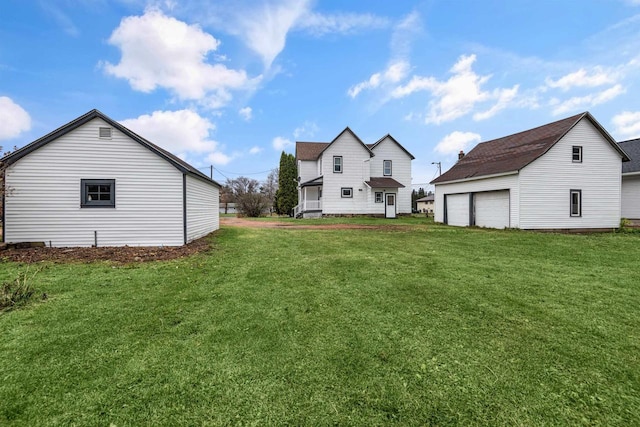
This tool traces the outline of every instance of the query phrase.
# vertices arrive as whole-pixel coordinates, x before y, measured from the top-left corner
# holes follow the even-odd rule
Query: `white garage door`
[[[482,227],[495,228],[503,229],[509,226],[509,190],[503,190],[501,191],[480,192],[474,194],[475,220],[475,225]]]
[[[455,226],[469,226],[469,196],[468,192],[463,194],[450,194],[446,195],[447,224]]]

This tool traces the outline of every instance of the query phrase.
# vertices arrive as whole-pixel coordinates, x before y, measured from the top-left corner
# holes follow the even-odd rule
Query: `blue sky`
[[[443,172],[453,164],[460,149],[467,151],[478,143],[588,111],[619,141],[640,136],[640,0],[387,1],[223,0],[218,1],[58,0],[3,0],[0,4],[0,143],[5,149],[26,144],[94,108],[201,168],[215,165],[214,179],[243,175],[262,180],[277,165],[282,150],[294,153],[294,141],[330,141],[347,125],[369,144],[390,133],[414,155],[412,180],[416,187],[428,182],[438,173],[432,162],[442,162]]]

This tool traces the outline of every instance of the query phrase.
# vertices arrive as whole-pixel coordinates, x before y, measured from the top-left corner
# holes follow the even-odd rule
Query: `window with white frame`
[[[570,192],[570,217],[581,217],[581,190],[573,189]]]
[[[581,146],[573,146],[572,149],[572,161],[575,163],[581,163],[582,161],[583,147]]]
[[[333,159],[333,172],[336,173],[342,173],[343,171],[342,156],[334,156]]]
[[[352,198],[353,196],[353,189],[351,188],[343,188],[345,187],[341,188],[341,197],[344,198]]]
[[[81,179],[81,208],[115,208],[115,179]]]
[[[383,163],[383,175],[386,176],[391,176],[392,174],[392,161],[390,160],[384,160]]]
[[[375,203],[383,203],[383,192],[375,192]]]

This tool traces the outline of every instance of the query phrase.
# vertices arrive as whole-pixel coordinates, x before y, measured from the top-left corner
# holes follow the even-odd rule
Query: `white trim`
[[[622,173],[623,178],[625,176],[635,176],[640,175],[640,171],[634,171],[636,172],[632,172]]]
[[[448,181],[439,182],[433,184],[436,185],[449,184],[456,183],[473,181],[493,178],[518,174],[520,170],[515,170],[517,171],[513,171],[495,174],[478,176]]]

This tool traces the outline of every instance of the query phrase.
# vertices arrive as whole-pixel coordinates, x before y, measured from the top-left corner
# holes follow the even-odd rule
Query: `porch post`
[[[304,187],[304,196],[303,200],[304,200],[303,209],[304,211],[308,210],[306,209],[307,193],[307,188],[309,187]]]

